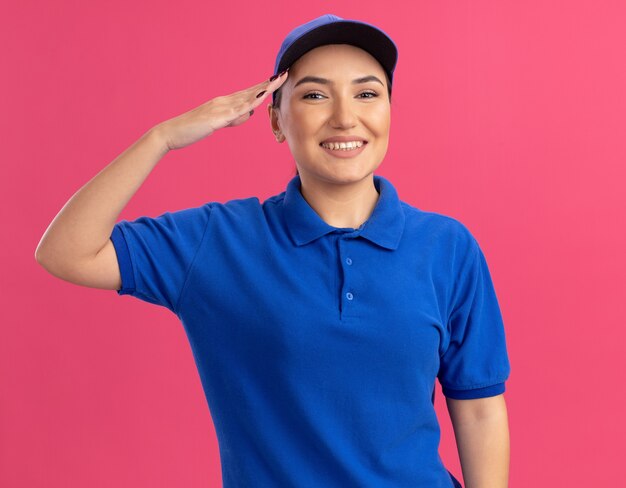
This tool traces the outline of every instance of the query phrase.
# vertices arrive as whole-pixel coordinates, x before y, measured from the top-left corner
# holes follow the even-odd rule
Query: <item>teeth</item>
[[[333,142],[327,143],[322,143],[323,147],[334,150],[352,150],[360,147],[364,144],[363,141],[349,141],[351,142],[331,143]]]

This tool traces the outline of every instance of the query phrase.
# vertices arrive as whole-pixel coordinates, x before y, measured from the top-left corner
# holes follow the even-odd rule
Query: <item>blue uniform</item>
[[[475,238],[461,222],[445,215],[424,211],[401,201],[389,179],[373,175],[379,198],[370,218],[359,228],[339,228],[326,224],[301,195],[300,176],[293,176],[285,191],[261,203],[257,197],[207,203],[199,207],[116,223],[111,236],[120,266],[123,287],[117,291],[169,309],[180,318],[190,343],[217,434],[224,488],[344,488],[349,487],[430,488],[459,486],[439,457],[440,430],[434,407],[435,378],[439,380],[445,397],[467,399],[503,394],[510,370],[502,318],[486,260]]]

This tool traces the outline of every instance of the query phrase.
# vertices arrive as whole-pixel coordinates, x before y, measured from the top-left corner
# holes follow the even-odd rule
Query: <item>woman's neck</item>
[[[379,198],[379,194],[374,184],[373,173],[369,177],[355,183],[339,185],[324,184],[307,178],[303,180],[301,174],[301,194],[307,202],[326,223],[334,227],[343,228],[359,228],[372,214]]]

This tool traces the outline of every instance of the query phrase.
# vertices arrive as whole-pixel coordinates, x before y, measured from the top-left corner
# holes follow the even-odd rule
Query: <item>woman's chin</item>
[[[346,167],[342,168],[333,168],[332,170],[311,174],[315,179],[324,181],[331,184],[348,184],[357,183],[369,177],[373,171],[368,171],[361,168],[349,168]]]

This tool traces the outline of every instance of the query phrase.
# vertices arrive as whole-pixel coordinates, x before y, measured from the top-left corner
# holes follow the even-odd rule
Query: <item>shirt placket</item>
[[[337,241],[338,261],[340,276],[339,285],[340,307],[339,312],[341,321],[348,318],[357,316],[356,309],[358,305],[360,297],[360,290],[356,289],[355,282],[353,278],[355,266],[362,265],[355,256],[355,239],[361,230],[346,230],[342,229]]]

